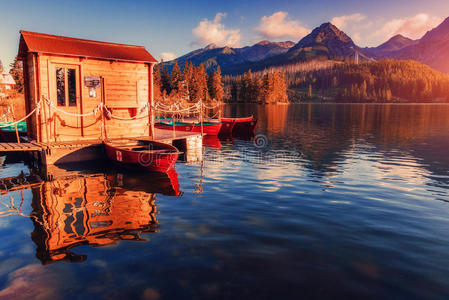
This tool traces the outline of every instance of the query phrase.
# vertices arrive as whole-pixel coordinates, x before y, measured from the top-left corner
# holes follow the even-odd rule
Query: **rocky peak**
[[[205,47],[204,46],[204,50],[210,50],[215,49],[217,48],[216,44],[212,43],[210,44]]]

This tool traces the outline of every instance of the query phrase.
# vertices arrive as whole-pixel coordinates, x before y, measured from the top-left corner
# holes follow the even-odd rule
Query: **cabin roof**
[[[21,35],[20,40],[18,57],[25,58],[27,52],[72,56],[113,60],[150,63],[156,63],[157,61],[143,46],[129,45],[81,39],[24,31],[20,31]]]
[[[11,74],[10,74],[6,72],[0,72],[0,85],[14,85],[16,84]]]

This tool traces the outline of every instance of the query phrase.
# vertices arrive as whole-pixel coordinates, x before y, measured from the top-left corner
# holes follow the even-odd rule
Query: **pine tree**
[[[177,63],[177,61],[173,67],[170,77],[170,86],[171,92],[173,92],[178,93],[178,89],[179,89],[181,81],[182,81],[182,76],[181,71]]]
[[[208,83],[208,87],[209,93],[211,98],[216,100],[218,101],[222,101],[224,96],[224,92],[222,80],[221,75],[221,70],[219,65],[216,70],[211,74],[209,76]]]
[[[238,86],[237,79],[233,79],[231,83],[231,90],[230,92],[231,96],[231,100],[235,101],[239,101],[239,90]]]
[[[153,91],[154,99],[156,100],[160,100],[161,98],[161,84],[160,69],[159,65],[155,65],[153,68]]]
[[[193,78],[191,86],[189,87],[190,91],[191,100],[195,101],[204,100],[206,99],[208,91],[207,86],[207,75],[205,71],[205,68],[203,64],[199,66],[194,68]]]
[[[13,63],[10,64],[10,73],[13,78],[15,82],[15,84],[14,88],[17,92],[22,93],[23,93],[24,86],[23,71],[23,62],[16,57]]]
[[[162,60],[159,67],[160,72],[161,82],[161,91],[165,91],[167,95],[170,94],[171,90],[170,77],[170,75],[163,61]]]
[[[184,88],[186,92],[187,97],[189,101],[193,101],[192,97],[191,96],[191,90],[193,86],[193,79],[194,67],[192,63],[186,61],[183,68],[182,77]]]

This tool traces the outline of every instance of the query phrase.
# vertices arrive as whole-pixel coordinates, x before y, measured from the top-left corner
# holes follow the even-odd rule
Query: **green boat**
[[[2,131],[7,132],[15,132],[15,124],[14,126],[13,122],[0,122],[0,126],[8,125],[10,126],[2,127],[0,128]],[[25,122],[20,122],[18,123],[17,124],[17,129],[19,133],[23,133],[22,134],[27,132],[27,123]]]

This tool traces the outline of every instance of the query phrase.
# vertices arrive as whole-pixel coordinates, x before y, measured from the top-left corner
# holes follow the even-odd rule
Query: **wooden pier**
[[[0,152],[23,152],[40,151],[44,150],[45,146],[40,144],[41,143],[33,142],[13,143],[2,143],[4,142],[0,143]]]
[[[43,164],[56,164],[103,159],[104,157],[103,141],[98,138],[93,140],[66,141],[46,143],[41,143],[33,141],[29,142],[13,143],[0,143],[0,152],[26,152],[30,154],[36,159],[40,159]],[[129,139],[144,140],[153,140],[173,145],[184,153],[183,161],[190,162],[200,161],[202,157],[202,141],[201,134],[197,133],[165,130],[155,128],[155,135],[154,139],[147,136],[137,137],[132,137]]]

